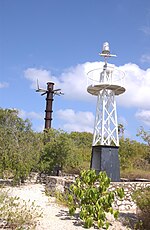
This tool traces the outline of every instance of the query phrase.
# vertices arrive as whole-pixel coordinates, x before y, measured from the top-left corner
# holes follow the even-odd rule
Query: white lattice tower
[[[93,146],[98,145],[105,145],[110,146],[112,145],[119,146],[118,130],[117,113],[115,97],[115,95],[119,95],[125,92],[125,88],[123,86],[124,74],[123,72],[119,70],[114,68],[114,66],[110,65],[107,64],[107,58],[116,55],[111,55],[109,51],[109,45],[108,43],[104,43],[103,47],[103,51],[100,55],[105,57],[105,63],[103,67],[103,68],[96,69],[92,70],[88,73],[88,84],[87,91],[91,94],[97,96],[97,101],[95,121],[94,127],[93,142]]]

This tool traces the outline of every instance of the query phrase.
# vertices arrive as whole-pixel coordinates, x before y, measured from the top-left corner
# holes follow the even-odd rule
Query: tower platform
[[[101,90],[105,89],[114,91],[115,96],[116,95],[119,95],[125,92],[125,88],[121,86],[117,85],[109,84],[97,84],[95,85],[89,85],[87,88],[87,92],[93,95],[98,96],[98,94],[99,94]]]

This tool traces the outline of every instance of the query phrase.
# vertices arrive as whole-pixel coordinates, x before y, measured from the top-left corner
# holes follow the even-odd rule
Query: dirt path
[[[84,229],[79,219],[77,218],[70,218],[68,214],[68,209],[62,206],[56,204],[54,198],[50,198],[45,195],[44,189],[44,185],[40,184],[32,184],[28,185],[24,185],[19,187],[12,187],[10,191],[11,195],[17,196],[26,201],[32,202],[34,201],[36,205],[40,206],[41,209],[43,213],[43,217],[39,220],[36,230],[82,230]],[[125,213],[120,215],[119,221],[116,221],[112,220],[112,226],[110,226],[109,230],[129,230],[133,228],[131,228],[123,225],[123,223],[126,217],[128,218],[129,216],[134,218],[136,217],[131,215],[133,214],[129,214]],[[91,228],[91,230],[94,230],[94,228]]]

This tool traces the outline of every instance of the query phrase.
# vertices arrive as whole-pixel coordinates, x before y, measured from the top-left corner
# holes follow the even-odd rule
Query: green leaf
[[[111,223],[107,222],[105,224],[107,230],[109,228],[110,224]]]
[[[118,197],[122,199],[124,196],[124,189],[122,188],[117,188],[117,195],[120,196]]]
[[[72,195],[69,194],[68,196],[68,200],[71,204],[73,200],[73,199]]]
[[[69,214],[72,216],[75,214],[76,208],[72,206],[72,207],[69,208]]]
[[[104,225],[103,221],[99,219],[97,223],[99,229],[100,228],[104,226]]]
[[[92,227],[93,223],[93,219],[90,217],[88,217],[85,221],[84,227],[87,228],[88,228]]]
[[[119,214],[119,211],[118,210],[114,210],[113,213],[115,219],[117,219]]]

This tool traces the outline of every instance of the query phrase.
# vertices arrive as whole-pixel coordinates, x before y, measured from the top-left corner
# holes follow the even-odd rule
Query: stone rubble
[[[123,188],[124,190],[125,195],[123,199],[124,200],[116,199],[116,197],[113,206],[115,208],[119,210],[120,211],[126,211],[133,212],[135,213],[137,208],[132,198],[132,194],[135,190],[147,187],[149,186],[150,188],[150,182],[111,182],[109,190],[113,191],[114,190],[118,188]],[[46,190],[53,193],[53,192],[58,191],[64,193],[62,192],[66,191],[73,182],[76,179],[74,178],[68,178],[53,176],[45,176],[44,181],[41,182],[44,182],[46,186]]]

